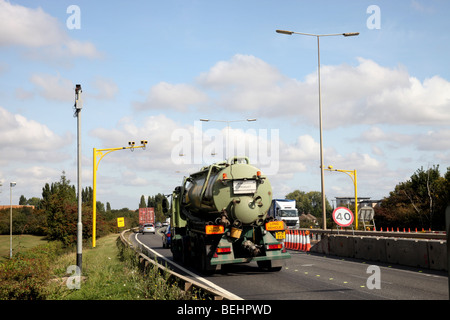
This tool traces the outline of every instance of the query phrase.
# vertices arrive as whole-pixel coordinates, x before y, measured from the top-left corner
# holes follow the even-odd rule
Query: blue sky
[[[320,38],[325,166],[358,171],[358,195],[378,199],[387,196],[397,183],[408,179],[416,169],[439,164],[443,173],[450,164],[450,72],[448,59],[450,22],[447,17],[450,2],[442,0],[358,1],[10,1],[0,0],[0,180],[1,184],[0,205],[9,204],[9,181],[18,182],[13,191],[13,202],[17,203],[20,195],[40,197],[44,183],[58,181],[63,170],[72,182],[76,184],[76,120],[73,116],[74,88],[76,83],[82,84],[84,105],[81,115],[82,124],[83,186],[92,185],[92,149],[126,146],[129,140],[149,140],[147,150],[119,151],[109,154],[101,161],[98,173],[97,198],[115,208],[136,208],[141,194],[169,193],[187,175],[203,165],[222,160],[224,151],[214,144],[229,137],[245,147],[251,161],[268,173],[276,197],[283,197],[292,190],[320,191],[317,74],[317,43],[314,37],[276,34],[276,29],[325,34],[329,33],[360,32],[358,37],[332,37]],[[345,174],[325,172],[325,190],[329,201],[337,196],[353,196],[353,183]],[[200,117],[218,120],[241,120],[255,117],[257,122],[236,122],[227,130],[225,122],[199,122]],[[79,28],[71,29],[67,23],[75,12],[66,10],[72,4],[79,8]],[[194,146],[202,145],[202,157],[195,157]],[[379,17],[367,9],[371,6],[379,8]],[[262,156],[251,151],[254,146],[264,151]],[[379,29],[369,27],[373,21],[378,22]],[[208,155],[213,148],[217,156]]]

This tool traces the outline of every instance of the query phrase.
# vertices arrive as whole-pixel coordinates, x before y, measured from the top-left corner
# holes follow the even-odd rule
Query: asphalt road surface
[[[280,272],[269,272],[261,271],[255,263],[230,265],[224,270],[209,276],[202,275],[192,268],[179,268],[175,265],[171,266],[176,271],[195,278],[209,285],[234,294],[236,299],[255,300],[449,300],[447,272],[398,266],[360,260],[343,258],[296,251],[290,251],[291,259],[285,260],[283,268]],[[161,234],[131,234],[130,240],[141,245],[150,248],[149,255],[162,255],[168,264],[173,261],[170,249],[163,249]]]

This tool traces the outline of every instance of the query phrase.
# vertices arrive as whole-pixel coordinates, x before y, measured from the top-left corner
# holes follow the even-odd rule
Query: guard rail
[[[234,298],[226,294],[212,288],[211,288],[204,284],[187,277],[176,272],[162,265],[153,259],[141,252],[139,247],[133,245],[127,238],[125,234],[132,231],[131,229],[121,231],[120,235],[120,239],[122,243],[130,248],[135,251],[136,255],[136,259],[138,259],[140,267],[144,270],[151,264],[158,268],[160,271],[165,272],[170,274],[170,277],[176,278],[176,282],[181,290],[183,290],[186,292],[193,291],[205,298],[209,298],[212,300],[233,300]]]

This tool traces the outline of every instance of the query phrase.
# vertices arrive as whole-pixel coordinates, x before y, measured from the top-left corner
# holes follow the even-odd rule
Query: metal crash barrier
[[[187,277],[176,272],[159,263],[155,260],[149,257],[142,252],[138,252],[141,250],[132,244],[127,238],[125,234],[132,231],[130,229],[120,232],[120,239],[122,244],[132,249],[135,253],[135,257],[138,261],[140,267],[144,272],[151,264],[156,267],[162,272],[169,273],[170,275],[169,279],[172,277],[178,285],[180,289],[186,292],[195,292],[204,298],[214,300],[236,300],[236,296],[230,296],[226,294],[212,288],[204,284]]]

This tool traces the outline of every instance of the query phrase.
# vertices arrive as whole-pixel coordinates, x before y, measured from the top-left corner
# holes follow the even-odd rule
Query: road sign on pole
[[[120,228],[125,226],[125,224],[124,217],[118,217],[117,220],[117,226]]]
[[[338,207],[333,211],[332,215],[334,222],[338,225],[342,227],[348,227],[352,224],[354,220],[354,216],[351,210],[345,207]]]

